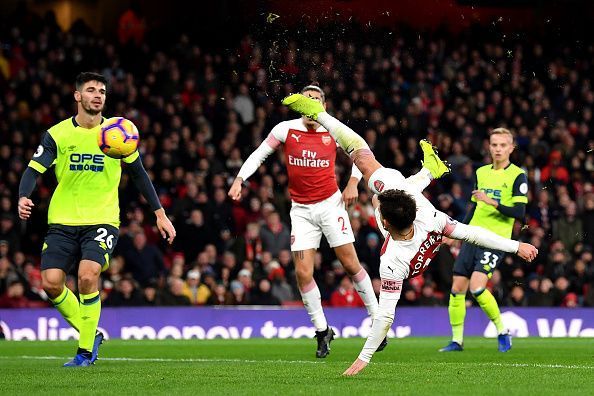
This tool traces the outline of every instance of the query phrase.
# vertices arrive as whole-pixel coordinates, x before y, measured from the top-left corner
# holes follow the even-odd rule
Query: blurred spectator
[[[253,305],[280,305],[281,301],[276,297],[272,293],[270,280],[263,278],[258,281],[257,285],[257,289],[251,295],[249,303]]]
[[[334,307],[365,307],[363,302],[356,291],[351,280],[349,276],[344,276],[340,282],[339,287],[332,294],[330,300],[330,305]]]
[[[549,157],[549,161],[547,165],[542,169],[541,174],[541,179],[542,183],[551,183],[567,185],[570,181],[569,173],[567,169],[562,165],[562,156],[561,152],[555,150],[550,153]]]
[[[187,306],[191,305],[191,301],[184,293],[184,281],[179,278],[175,278],[170,281],[169,287],[162,295],[161,300],[161,304],[167,306]]]
[[[124,277],[118,281],[115,291],[113,289],[105,301],[106,306],[120,307],[131,306],[139,306],[144,305],[144,300],[142,292],[137,289],[132,278]]]
[[[126,271],[131,272],[134,279],[138,281],[144,287],[149,281],[157,279],[164,275],[165,271],[162,255],[155,246],[147,244],[146,236],[142,231],[134,235],[132,248],[125,253]]]
[[[282,303],[292,301],[296,299],[291,285],[287,282],[284,269],[280,266],[271,270],[269,274],[269,278],[272,284],[271,289],[272,295]]]
[[[4,294],[8,289],[9,285],[16,281],[18,281],[19,277],[8,258],[4,257],[0,257],[0,296]]]
[[[133,43],[138,46],[143,43],[146,27],[146,23],[142,15],[139,2],[137,1],[132,1],[129,9],[124,12],[119,18],[118,31],[118,36],[120,44],[125,45],[129,43]]]
[[[287,226],[281,222],[279,214],[276,212],[272,212],[267,216],[265,225],[261,228],[260,235],[262,242],[263,249],[270,252],[273,256],[277,256],[280,250],[290,248],[290,232]]]
[[[511,288],[510,294],[507,301],[507,306],[519,307],[528,306],[523,286],[516,285]]]
[[[187,296],[190,301],[193,305],[204,305],[207,301],[211,294],[209,287],[201,283],[200,282],[200,272],[197,270],[192,270],[187,273],[185,285],[184,290],[184,295]]]
[[[245,284],[240,281],[235,280],[231,282],[230,287],[231,294],[230,299],[226,301],[228,305],[245,305],[249,303],[249,297],[246,292]]]
[[[262,242],[260,235],[260,227],[258,223],[247,223],[245,234],[237,238],[236,239],[231,249],[233,251],[238,262],[243,263],[245,260],[254,261],[260,260],[263,249]]]
[[[419,298],[419,304],[425,306],[442,306],[442,301],[435,295],[434,284],[431,282],[426,282],[423,286],[421,290],[421,295]]]
[[[46,303],[39,301],[32,301],[28,299],[25,295],[25,288],[23,283],[19,280],[14,280],[9,284],[7,289],[5,293],[0,297],[0,308],[26,308],[45,307],[50,305]]]
[[[562,216],[555,220],[552,225],[552,236],[554,239],[558,239],[562,241],[565,247],[569,248],[573,248],[574,245],[582,240],[583,236],[582,231],[582,221],[576,217],[577,213],[577,207],[574,201],[569,203],[565,209],[565,216]]]
[[[232,298],[231,292],[228,291],[224,284],[220,283],[215,286],[213,293],[207,300],[207,305],[231,305],[233,296]]]
[[[215,238],[213,234],[214,230],[205,223],[203,212],[197,208],[191,211],[189,219],[184,224],[178,225],[178,236],[175,241],[176,248],[184,252],[185,257],[188,262],[195,260],[199,252],[203,251],[206,245],[213,242]]]

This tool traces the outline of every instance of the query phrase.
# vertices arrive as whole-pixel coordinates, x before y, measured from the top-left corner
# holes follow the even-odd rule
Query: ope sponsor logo
[[[104,169],[104,155],[100,154],[72,153],[70,156],[70,163],[69,167],[70,171],[85,171],[102,172]]]

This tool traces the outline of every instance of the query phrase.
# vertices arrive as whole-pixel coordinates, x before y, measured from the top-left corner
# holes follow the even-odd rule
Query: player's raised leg
[[[327,113],[321,103],[317,101],[300,94],[294,94],[285,98],[282,103],[291,109],[307,117],[314,119],[324,126],[341,147],[352,157],[356,165],[362,173],[365,180],[369,180],[373,173],[382,166],[375,158],[368,145],[363,138],[350,128],[339,120]],[[420,142],[423,153],[423,166],[430,174],[432,179],[436,179],[451,171],[449,166],[443,161],[438,156],[431,144],[424,140]]]
[[[368,145],[363,138],[347,126],[328,114],[320,102],[307,97],[301,94],[292,94],[284,99],[282,103],[287,106],[292,110],[317,121],[326,128],[339,145],[350,155],[359,150],[364,149],[369,149]]]

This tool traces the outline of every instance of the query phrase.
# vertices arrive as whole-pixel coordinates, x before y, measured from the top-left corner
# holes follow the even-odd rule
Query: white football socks
[[[311,320],[317,331],[325,331],[328,327],[327,321],[324,314],[321,301],[321,296],[320,291],[314,279],[302,289],[300,289],[302,300]]]

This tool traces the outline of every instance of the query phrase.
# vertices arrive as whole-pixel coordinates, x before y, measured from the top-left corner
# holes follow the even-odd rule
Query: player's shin
[[[321,296],[320,291],[314,279],[310,280],[312,281],[300,289],[302,300],[311,320],[317,331],[325,331],[328,327],[327,321],[324,314],[321,301]]]
[[[489,318],[495,324],[498,334],[502,334],[505,330],[498,305],[494,297],[489,290],[485,289],[480,289],[476,291],[472,291],[472,294],[476,300],[479,304],[481,308]]]
[[[73,292],[66,287],[64,287],[62,292],[59,296],[54,299],[50,299],[55,308],[59,311],[62,316],[72,327],[78,331],[80,331],[80,317],[79,302]]]
[[[327,129],[330,134],[343,149],[350,155],[357,151],[362,149],[369,150],[369,146],[364,139],[349,127],[338,120],[326,112],[318,113],[317,121]]]
[[[452,340],[461,346],[463,342],[464,324],[466,312],[465,294],[461,293],[457,294],[451,293],[449,303],[448,309],[451,327],[452,327]]]
[[[92,351],[95,336],[101,312],[101,302],[99,292],[98,291],[88,294],[80,294],[80,329],[79,348],[89,352]]]
[[[365,269],[361,268],[361,270],[356,274],[352,276],[352,278],[355,288],[362,300],[366,308],[369,315],[372,319],[374,318],[378,308],[378,302],[374,292],[370,277]]]

